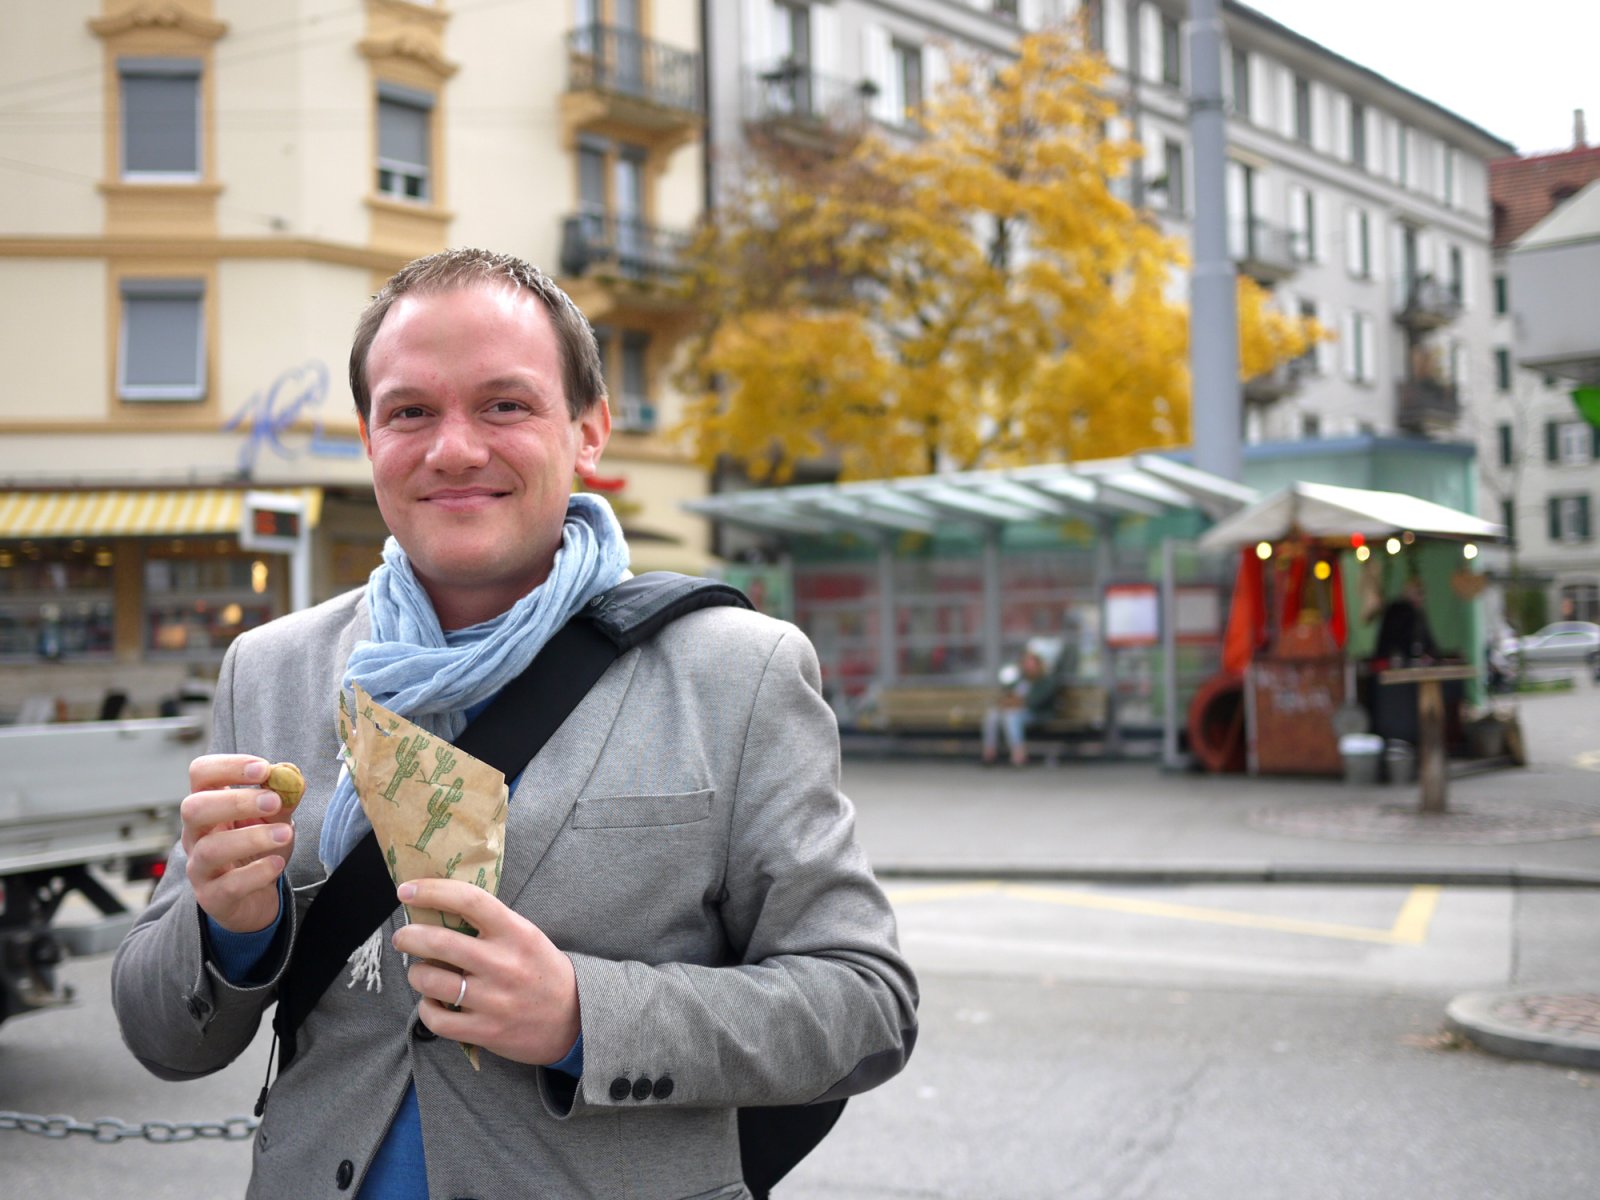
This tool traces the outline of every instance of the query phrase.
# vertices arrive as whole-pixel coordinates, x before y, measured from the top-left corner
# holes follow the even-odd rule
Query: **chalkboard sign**
[[[1262,774],[1339,775],[1343,768],[1333,716],[1345,701],[1345,662],[1340,658],[1292,659],[1257,659],[1249,669],[1249,739],[1252,770]]]

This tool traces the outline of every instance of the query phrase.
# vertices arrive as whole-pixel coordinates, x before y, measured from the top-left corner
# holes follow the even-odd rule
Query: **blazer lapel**
[[[596,764],[617,719],[638,659],[637,651],[627,653],[611,666],[523,771],[509,803],[505,851],[498,897],[503,903],[513,906],[571,813]]]

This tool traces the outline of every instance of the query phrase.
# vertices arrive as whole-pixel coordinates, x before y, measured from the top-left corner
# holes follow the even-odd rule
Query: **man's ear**
[[[603,397],[594,403],[575,422],[577,436],[576,473],[582,477],[592,476],[597,470],[600,458],[608,441],[611,430],[611,417],[607,401]]]

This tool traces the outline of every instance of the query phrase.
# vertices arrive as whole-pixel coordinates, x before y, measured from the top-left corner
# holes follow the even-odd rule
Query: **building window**
[[[1585,421],[1552,421],[1546,423],[1546,461],[1553,464],[1574,465],[1588,464],[1594,457],[1595,443],[1600,440],[1600,431]]]
[[[1320,374],[1321,368],[1319,346],[1325,343],[1313,343],[1293,361],[1299,371],[1305,375]],[[1305,321],[1314,321],[1318,319],[1318,307],[1315,299],[1301,298],[1297,304],[1298,315]]]
[[[1454,206],[1456,198],[1456,151],[1446,145],[1440,148],[1443,156],[1443,202],[1448,206]]]
[[[1176,87],[1182,87],[1182,46],[1179,21],[1172,17],[1162,13],[1161,20],[1161,78],[1163,83]]]
[[[1396,181],[1403,187],[1409,186],[1409,160],[1408,145],[1410,138],[1408,127],[1399,124],[1395,129],[1396,147]]]
[[[1552,542],[1586,541],[1590,539],[1590,497],[1586,494],[1550,496],[1547,500],[1548,533]]]
[[[1448,253],[1448,286],[1451,296],[1458,305],[1465,305],[1465,276],[1463,251],[1459,245],[1450,245]]]
[[[897,41],[892,44],[892,57],[898,104],[896,110],[897,119],[903,124],[912,124],[920,119],[923,107],[923,68],[921,47]]]
[[[1497,274],[1494,278],[1494,310],[1496,315],[1506,315],[1509,310],[1507,277],[1503,274]]]
[[[1504,347],[1497,347],[1494,352],[1496,368],[1496,387],[1503,392],[1511,391],[1512,383],[1511,357],[1509,349]]]
[[[1562,619],[1568,620],[1594,623],[1600,615],[1600,584],[1590,583],[1565,584],[1560,590]]]
[[[1514,543],[1516,539],[1515,522],[1515,501],[1503,498],[1500,502],[1500,509],[1501,523],[1504,528],[1506,539]]]
[[[1301,437],[1306,440],[1313,440],[1321,437],[1322,423],[1319,415],[1312,413],[1301,413]]]
[[[1291,252],[1296,261],[1309,262],[1315,258],[1316,235],[1315,224],[1315,203],[1313,194],[1309,189],[1299,185],[1290,185],[1288,191],[1291,243]]]
[[[200,63],[195,59],[125,58],[118,61],[120,87],[122,176],[134,180],[194,180],[200,176]]]
[[[1374,321],[1369,314],[1354,311],[1345,313],[1341,335],[1345,377],[1351,381],[1370,384],[1375,381],[1376,374],[1374,356]]]
[[[1352,101],[1350,107],[1350,161],[1362,169],[1367,169],[1366,109],[1360,102]]]
[[[619,381],[619,386],[609,387],[613,417],[617,429],[632,432],[649,432],[655,430],[657,419],[655,407],[651,400],[648,365],[650,334],[639,331],[623,331],[619,338],[609,327],[600,326],[595,331],[604,378]]]
[[[1250,120],[1251,108],[1250,60],[1248,52],[1240,47],[1232,47],[1230,57],[1230,71],[1232,91],[1232,110],[1234,114],[1246,120]]]
[[[377,192],[382,196],[424,203],[431,199],[430,162],[433,98],[426,93],[389,84],[380,84],[378,96],[378,137]]]
[[[1019,0],[992,0],[991,11],[995,15],[1014,21],[1019,20]]]
[[[131,401],[187,401],[203,399],[205,391],[204,281],[192,279],[130,279],[122,281],[118,376],[119,397]]]
[[[1163,149],[1165,168],[1164,177],[1167,209],[1174,214],[1183,214],[1186,210],[1186,194],[1184,146],[1174,139],[1165,139]]]
[[[1348,210],[1347,229],[1347,266],[1350,274],[1357,279],[1369,279],[1372,275],[1371,252],[1371,222],[1369,213],[1365,208],[1353,207]]]
[[[1311,89],[1309,81],[1302,77],[1294,76],[1294,135],[1296,140],[1309,145],[1312,140],[1312,116]]]
[[[1512,465],[1514,458],[1514,446],[1513,427],[1509,422],[1502,422],[1497,425],[1497,434],[1499,457],[1499,465],[1508,466]]]

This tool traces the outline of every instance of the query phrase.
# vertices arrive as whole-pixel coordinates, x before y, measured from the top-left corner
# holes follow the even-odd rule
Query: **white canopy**
[[[1405,494],[1299,481],[1260,500],[1219,521],[1199,538],[1200,546],[1214,548],[1277,540],[1292,536],[1343,538],[1358,532],[1368,539],[1410,532],[1422,536],[1481,541],[1504,541],[1504,527],[1458,510]]]

